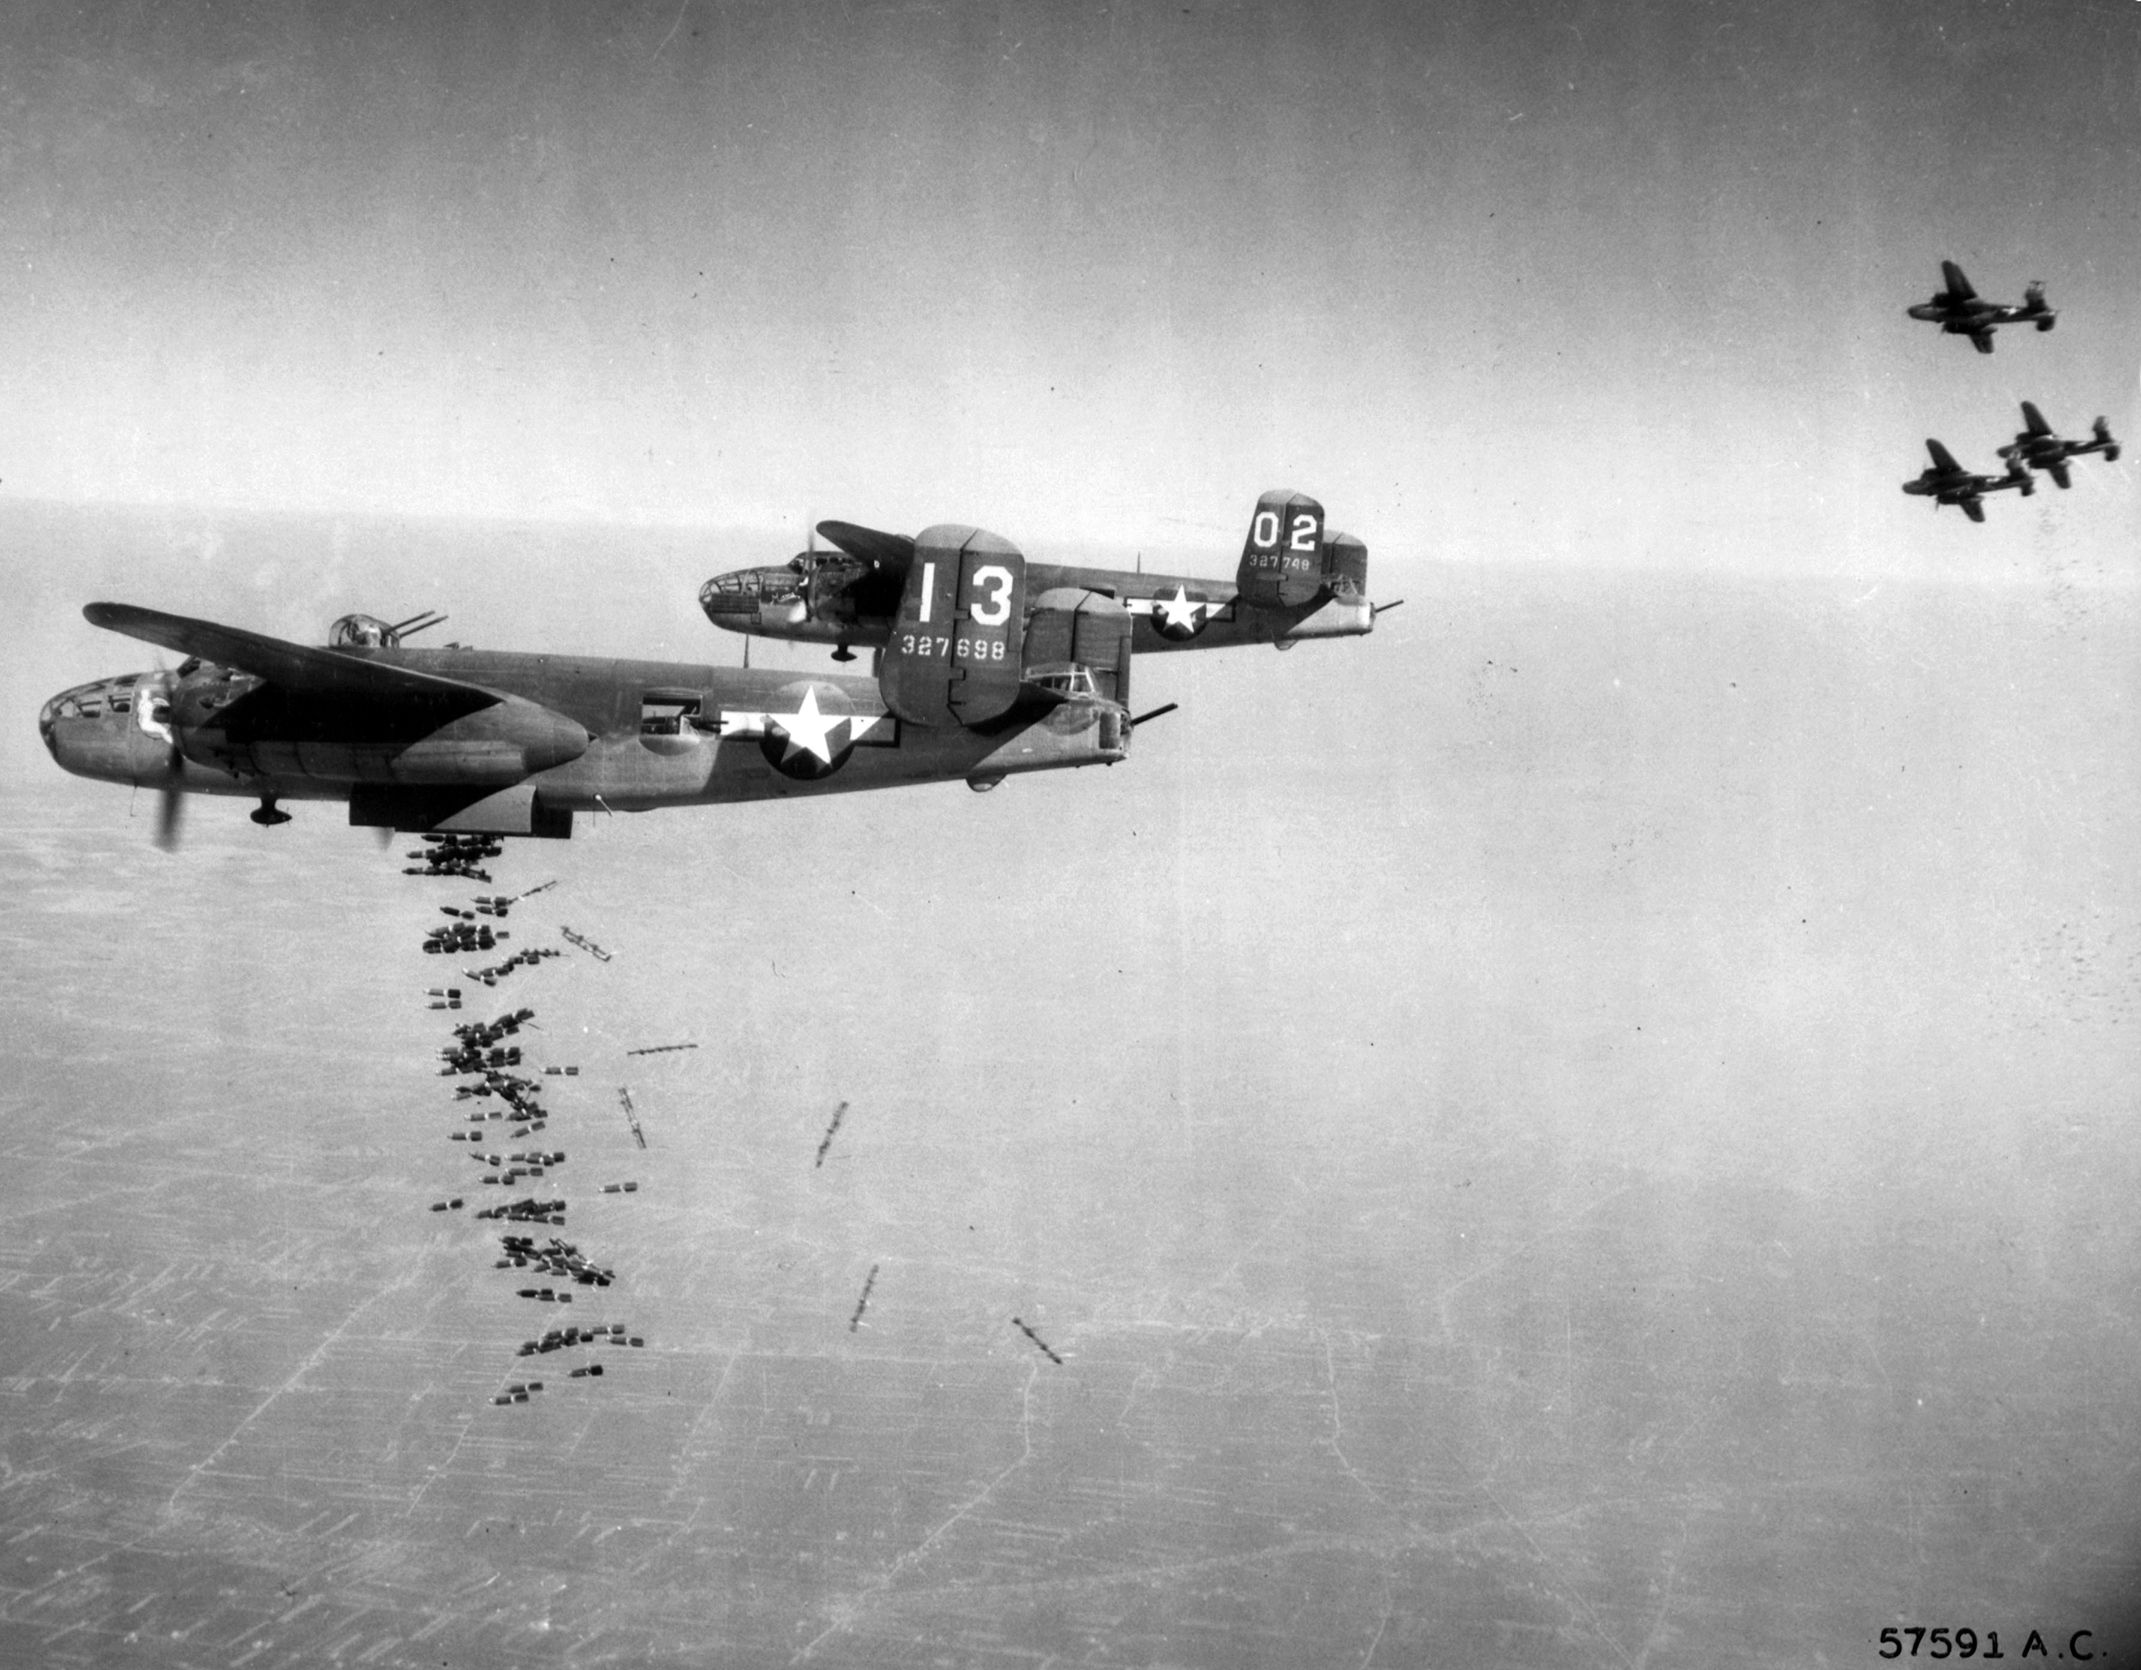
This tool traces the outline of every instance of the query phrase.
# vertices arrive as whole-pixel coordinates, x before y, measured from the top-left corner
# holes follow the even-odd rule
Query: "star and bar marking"
[[[860,742],[879,724],[884,716],[827,712],[818,706],[815,685],[807,687],[795,712],[783,713],[767,710],[723,710],[720,716],[723,735],[750,736],[779,735],[788,744],[783,763],[807,753],[828,768],[833,765],[836,752]],[[849,727],[847,741],[836,749],[831,733],[844,722]]]

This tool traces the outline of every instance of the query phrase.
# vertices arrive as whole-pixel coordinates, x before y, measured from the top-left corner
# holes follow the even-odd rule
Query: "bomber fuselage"
[[[1029,686],[1009,713],[981,727],[923,728],[896,720],[872,679],[765,669],[474,650],[397,648],[335,652],[437,675],[500,697],[489,705],[384,703],[285,688],[254,673],[191,659],[174,673],[137,673],[74,688],[44,704],[39,729],[56,762],[73,774],[153,788],[274,799],[350,800],[352,822],[413,828],[483,826],[483,818],[446,823],[439,810],[498,795],[568,826],[572,810],[637,811],[965,779],[983,785],[1012,774],[1121,760],[1130,730],[1122,707],[1084,693]]]
[[[1031,595],[1062,589],[1098,592],[1118,600],[1133,618],[1132,648],[1137,653],[1361,635],[1373,630],[1374,608],[1363,596],[1325,598],[1293,607],[1246,607],[1233,581],[1029,561],[1026,568]],[[840,557],[805,555],[788,564],[735,570],[708,581],[699,594],[702,607],[714,625],[742,634],[838,645],[882,646],[887,640],[900,600],[899,576],[873,572],[868,565]]]

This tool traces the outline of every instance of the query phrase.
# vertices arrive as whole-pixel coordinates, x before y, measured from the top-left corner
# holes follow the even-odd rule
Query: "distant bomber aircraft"
[[[1993,331],[1998,325],[2031,322],[2040,332],[2051,330],[2056,323],[2057,313],[2046,304],[2042,282],[2033,282],[2026,288],[2024,305],[1991,303],[1979,297],[1955,261],[1942,261],[1945,289],[1934,294],[1928,302],[1907,308],[1909,318],[1940,324],[1944,334],[1968,335],[1980,354],[1993,352]]]
[[[88,605],[86,619],[185,656],[175,671],[133,673],[70,689],[43,705],[39,731],[57,763],[71,773],[161,791],[160,841],[172,845],[186,793],[257,798],[256,824],[288,822],[279,800],[346,801],[351,824],[386,829],[569,837],[575,811],[628,812],[960,779],[982,791],[1012,774],[1124,760],[1135,723],[1128,707],[1134,615],[1129,605],[1097,590],[1048,583],[1031,597],[1028,564],[1011,543],[971,526],[937,525],[913,538],[877,678],[556,655],[405,646],[397,629],[365,615],[344,617],[325,648],[303,646],[240,629],[112,602]],[[1266,580],[1273,619],[1305,625],[1327,578],[1287,568]]]
[[[2071,485],[2066,460],[2100,451],[2109,463],[2117,460],[2121,452],[2102,415],[2093,424],[2094,439],[2085,443],[2069,440],[2055,434],[2034,404],[2026,400],[2020,404],[2026,427],[2018,432],[2013,443],[1998,450],[2001,457],[2050,474],[2062,491]]]
[[[1027,612],[1078,597],[1104,599],[1129,617],[1132,649],[1142,652],[1268,642],[1283,650],[1302,640],[1367,634],[1381,608],[1366,596],[1367,549],[1351,535],[1325,531],[1323,506],[1305,495],[1276,489],[1259,498],[1233,582],[1185,576],[1026,562],[1022,590],[1005,598]],[[835,644],[835,660],[853,660],[852,645],[893,646],[929,620],[912,612],[919,540],[838,521],[824,521],[815,530],[836,548],[830,554],[808,549],[785,564],[732,571],[709,580],[700,592],[701,605],[714,625],[744,634]]]
[[[1936,511],[1941,504],[1958,504],[1973,522],[1985,521],[1980,497],[1987,493],[2017,488],[2026,496],[2032,495],[2035,485],[2020,462],[2010,457],[2008,472],[2003,476],[1977,474],[1964,470],[1939,440],[1929,438],[1926,444],[1933,461],[1919,476],[1902,484],[1903,493],[1934,498]]]

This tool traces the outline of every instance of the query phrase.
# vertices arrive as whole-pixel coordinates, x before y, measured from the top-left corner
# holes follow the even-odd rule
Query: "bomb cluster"
[[[526,1181],[549,1180],[569,1159],[563,1146],[529,1146],[525,1140],[546,1129],[553,1113],[537,1093],[542,1080],[572,1080],[581,1074],[577,1063],[530,1063],[527,1055],[542,1032],[533,1005],[522,1005],[486,1018],[458,1022],[439,1052],[438,1076],[453,1080],[453,1102],[464,1109],[461,1126],[444,1134],[468,1160],[484,1168],[478,1183],[500,1191]],[[569,1199],[559,1194],[529,1194],[470,1210],[467,1195],[453,1193],[430,1204],[434,1213],[466,1212],[472,1219],[513,1226],[500,1235],[496,1270],[517,1273],[526,1284],[508,1290],[512,1299],[562,1306],[616,1283],[616,1272],[556,1232],[566,1225]],[[439,908],[446,921],[427,930],[421,948],[431,956],[490,951],[511,935],[497,924],[521,901],[558,885],[551,880],[517,895],[491,892]],[[501,856],[504,842],[496,837],[430,836],[408,875],[491,881],[478,864]],[[624,1321],[549,1329],[519,1346],[519,1357],[646,1346]],[[463,979],[490,988],[520,969],[535,969],[567,953],[555,947],[530,946],[487,966],[462,969]],[[499,1407],[523,1404],[544,1391],[544,1381],[510,1382],[490,1400]],[[430,1009],[454,1012],[463,1006],[463,987],[441,985],[425,989]],[[567,1371],[567,1380],[601,1379],[605,1364],[587,1360]],[[565,942],[606,963],[611,955],[579,934],[565,934]],[[637,1194],[638,1181],[601,1183],[603,1195]]]

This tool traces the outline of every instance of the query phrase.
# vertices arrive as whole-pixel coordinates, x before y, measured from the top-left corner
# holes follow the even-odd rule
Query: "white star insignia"
[[[789,759],[798,751],[808,752],[829,767],[833,758],[828,736],[832,728],[848,718],[843,714],[827,715],[818,708],[813,687],[807,687],[797,712],[792,715],[767,714],[768,721],[780,728],[789,744]]]
[[[1159,597],[1153,599],[1154,610],[1160,617],[1165,630],[1191,631],[1195,629],[1201,612],[1207,607],[1204,603],[1190,600],[1184,587],[1178,586],[1173,598]]]
[[[814,686],[808,686],[795,713],[723,711],[722,722],[723,734],[743,736],[777,734],[788,744],[785,760],[807,752],[829,768],[833,762],[832,731],[843,723],[849,725],[848,744],[858,741],[877,725],[879,716],[827,713],[819,707]]]

